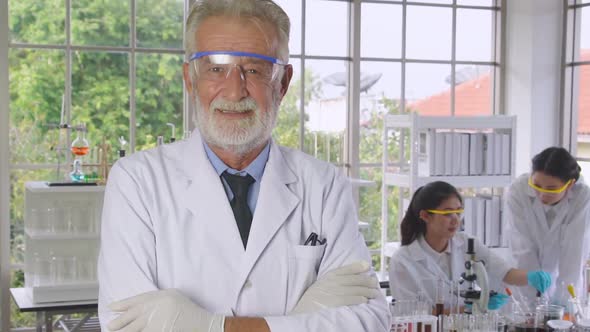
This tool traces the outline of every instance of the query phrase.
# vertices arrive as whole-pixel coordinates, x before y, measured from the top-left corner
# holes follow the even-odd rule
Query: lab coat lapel
[[[533,212],[539,224],[535,225],[541,229],[543,234],[547,234],[550,231],[543,206],[541,202],[538,198],[534,198],[533,201]]]
[[[546,215],[541,202],[538,198],[534,198],[533,205],[533,211],[537,221],[541,224],[536,226],[539,227],[543,245],[540,246],[540,262],[542,270],[552,270],[548,267],[556,266],[556,262],[559,258],[560,248],[560,238],[562,221],[565,216],[566,210],[568,204],[567,200],[563,202],[564,206],[558,210],[550,229],[547,222]]]
[[[287,219],[299,203],[300,199],[289,189],[288,185],[297,181],[297,177],[291,171],[285,160],[279,147],[272,141],[269,157],[261,182],[260,190],[249,236],[243,268],[243,281],[245,281],[256,262],[276,233]]]
[[[432,274],[436,279],[441,278],[447,280],[446,272],[445,274],[438,264],[428,257],[424,251],[419,241],[421,240],[416,240],[409,245],[410,258],[411,256],[416,262],[418,264],[423,268]]]
[[[560,229],[563,224],[564,226],[564,220],[570,210],[569,204],[570,204],[571,193],[569,191],[566,196],[563,200],[560,205],[557,209],[556,215],[552,225],[551,231],[553,232],[555,230]]]
[[[182,196],[183,206],[193,214],[195,222],[202,223],[204,228],[211,230],[206,233],[211,234],[210,244],[216,246],[220,257],[220,261],[227,262],[240,262],[244,253],[244,249],[230,204],[220,179],[206,155],[200,135],[195,131],[180,155],[178,170],[184,175],[182,181],[186,181],[184,191]],[[214,245],[218,243],[223,245]]]

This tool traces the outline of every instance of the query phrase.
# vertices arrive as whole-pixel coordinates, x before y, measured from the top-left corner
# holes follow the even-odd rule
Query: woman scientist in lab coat
[[[509,244],[519,268],[528,269],[541,269],[549,272],[555,282],[547,292],[553,303],[565,304],[568,298],[567,285],[572,283],[578,292],[582,291],[583,267],[588,257],[590,240],[590,188],[581,181],[580,176],[581,168],[567,150],[559,147],[550,147],[541,152],[532,159],[532,172],[519,176],[510,187],[506,197]],[[533,296],[532,292],[526,295]]]
[[[391,293],[394,299],[403,300],[415,299],[418,293],[423,293],[431,303],[435,303],[437,280],[442,279],[448,285],[460,279],[461,274],[465,271],[464,267],[468,236],[459,232],[463,208],[462,199],[456,188],[446,182],[438,181],[428,184],[416,190],[401,224],[401,246],[391,258],[389,272]],[[493,253],[476,238],[474,248],[477,259],[485,261],[490,283],[502,281],[508,284],[521,286],[530,285],[542,292],[552,283],[548,273],[541,271],[527,271],[513,268],[500,257]],[[489,309],[499,309],[507,300],[507,295],[499,294],[490,298]]]

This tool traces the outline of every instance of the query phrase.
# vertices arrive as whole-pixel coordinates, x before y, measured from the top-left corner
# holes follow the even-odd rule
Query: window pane
[[[72,43],[79,45],[121,46],[128,46],[130,37],[129,22],[130,11],[129,0],[106,0],[102,1],[86,0],[77,0],[71,2],[72,10]]]
[[[281,145],[290,147],[295,149],[299,149],[300,131],[300,93],[302,85],[300,68],[301,64],[299,60],[291,58],[290,62],[293,67],[293,76],[288,90],[280,105],[276,126],[273,132],[273,138]],[[305,96],[311,93],[313,88],[311,75],[306,75]]]
[[[46,0],[42,1],[34,0],[9,0],[9,27],[12,42],[19,43],[52,44],[63,44],[65,41],[65,0]]]
[[[457,4],[459,5],[478,6],[485,6],[490,7],[494,6],[494,0],[457,0]]]
[[[450,60],[451,56],[452,32],[452,8],[413,6],[407,6],[407,30],[406,34],[407,46],[406,57],[412,59],[421,59]]]
[[[320,159],[335,163],[343,163],[344,135],[346,131],[347,113],[347,97],[348,85],[347,62],[332,60],[308,60],[306,64],[306,74],[311,78],[306,78],[306,82],[309,86],[306,90],[311,89],[305,100],[305,109],[307,121],[305,127],[305,144],[304,151]]]
[[[492,73],[493,67],[487,66],[457,66],[455,93],[455,115],[463,116],[482,115],[493,115],[492,104],[492,94],[493,86],[491,85],[492,79]]]
[[[575,66],[576,77],[579,83],[577,89],[578,95],[577,99],[578,103],[578,117],[577,140],[577,157],[590,158],[590,65]],[[590,177],[590,162],[584,162],[581,166],[584,177]],[[588,60],[590,60],[590,52],[588,52]]]
[[[136,121],[137,125],[136,138],[136,150],[142,150],[156,146],[157,136],[164,136],[165,142],[169,142],[173,132],[167,123],[175,125],[175,135],[178,140],[183,138],[182,126],[183,106],[183,82],[182,71],[183,55],[171,55],[165,54],[159,55],[137,54],[136,109]]]
[[[451,114],[450,103],[450,65],[430,64],[407,64],[406,71],[406,112],[416,111],[423,115],[436,115],[445,116]]]
[[[140,47],[153,48],[183,48],[182,42],[183,34],[183,26],[184,0],[137,0],[137,7],[136,25],[137,33],[137,44]]]
[[[97,147],[104,139],[111,148],[109,160],[117,156],[118,138],[123,135],[128,141],[129,125],[129,67],[127,54],[96,52],[83,52],[77,51],[74,56],[72,79],[72,124],[85,123],[88,129],[87,138],[91,147]]]
[[[359,187],[359,215],[360,221],[366,222],[369,224],[367,229],[360,230],[363,234],[365,241],[370,249],[376,249],[380,247],[381,239],[381,189],[380,185],[375,187]],[[362,179],[371,180],[380,183],[382,176],[382,171],[380,167],[378,168],[360,168],[360,175]],[[391,209],[393,206],[389,206]]]
[[[383,4],[363,3],[361,11],[362,15],[361,20],[361,57],[400,58],[401,54],[402,9],[400,5]],[[391,22],[385,26],[382,22]]]
[[[399,103],[401,88],[401,69],[399,63],[374,62],[366,62],[361,62],[361,84],[367,90],[361,89],[360,102],[359,134],[360,136],[360,146],[359,157],[361,163],[381,163],[382,136],[382,117],[384,113],[395,114],[399,113]],[[377,80],[371,87],[370,83]]]
[[[55,163],[57,159],[58,129],[51,129],[49,125],[56,125],[60,123],[60,118],[65,72],[64,51],[12,49],[9,51],[10,127],[10,150],[12,163]]]
[[[493,61],[493,32],[492,34],[494,10],[457,9],[457,41],[456,59],[460,61]]]
[[[301,26],[302,22],[301,5],[301,0],[276,0],[275,2],[286,12],[290,19],[291,26],[290,31],[290,37],[289,48],[291,54],[301,54],[301,36],[302,30]]]
[[[52,180],[55,175],[55,170],[36,170],[32,171],[18,170],[12,170],[10,173],[11,192],[10,209],[11,231],[10,237],[11,239],[11,255],[10,259],[12,263],[20,264],[24,263],[24,254],[25,250],[24,243],[24,201],[25,183],[29,181],[41,181]]]
[[[307,0],[306,7],[306,34],[305,38],[306,48],[306,54],[311,55],[346,56],[348,53],[347,49],[348,41],[348,2],[321,0]]]

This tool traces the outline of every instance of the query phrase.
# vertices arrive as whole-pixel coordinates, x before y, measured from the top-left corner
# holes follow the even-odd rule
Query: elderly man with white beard
[[[196,0],[187,19],[184,73],[185,86],[195,106],[196,128],[191,138],[123,158],[113,166],[107,185],[102,216],[101,247],[99,258],[99,318],[104,331],[195,331],[200,332],[261,331],[390,331],[390,312],[370,265],[370,255],[359,232],[350,184],[333,166],[298,151],[279,146],[271,138],[281,100],[287,91],[294,70],[288,63],[289,17],[272,0]]]

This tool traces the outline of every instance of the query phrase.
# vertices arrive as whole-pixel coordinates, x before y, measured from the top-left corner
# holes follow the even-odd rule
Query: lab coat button
[[[244,289],[247,289],[252,287],[252,284],[250,280],[247,280],[244,285]]]

